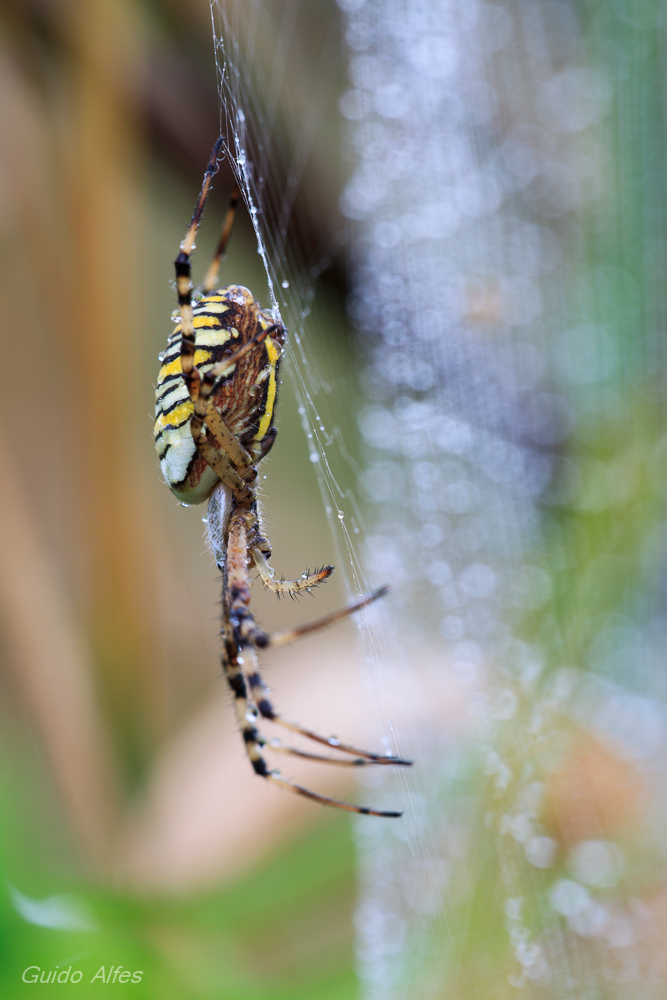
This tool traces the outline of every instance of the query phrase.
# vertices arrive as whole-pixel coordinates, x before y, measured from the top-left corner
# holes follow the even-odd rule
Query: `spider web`
[[[317,325],[314,283],[323,261],[307,262],[288,228],[309,155],[317,146],[337,77],[339,40],[335,22],[320,40],[315,74],[297,43],[301,4],[254,1],[211,5],[225,144],[250,210],[274,312],[290,332],[289,370],[320,492],[355,593],[391,578],[395,591],[391,609],[379,606],[363,621],[372,687],[391,739],[385,747],[420,761],[413,774],[368,774],[366,794],[384,802],[394,792],[407,804],[401,824],[358,823],[362,889],[357,922],[360,973],[369,999],[532,994],[567,998],[661,996],[644,942],[655,908],[651,895],[628,875],[634,859],[621,834],[639,808],[629,786],[649,782],[655,798],[635,834],[653,873],[664,863],[660,838],[666,721],[659,658],[665,623],[659,600],[661,514],[637,471],[647,459],[664,468],[665,427],[636,385],[647,384],[664,358],[664,296],[636,263],[639,244],[664,266],[664,197],[648,182],[655,212],[650,220],[615,207],[616,183],[657,174],[651,149],[637,139],[613,182],[605,161],[633,106],[647,107],[659,129],[647,32],[664,30],[648,6],[631,17],[613,3],[590,26],[566,3],[459,4],[453,0],[339,0],[350,87],[338,98],[352,167],[339,204],[348,226],[353,292],[348,306],[363,361],[358,422],[365,443],[364,466],[356,470],[336,423],[335,402],[313,347]],[[289,141],[280,125],[281,104],[300,101],[299,132]],[[572,801],[593,791],[597,806],[572,815]],[[605,517],[622,526],[615,539]],[[323,231],[342,223],[318,219]]]
[[[326,126],[327,105],[335,98],[340,61],[340,41],[335,16],[330,30],[318,33],[319,45],[310,66],[295,41],[295,24],[303,11],[299,3],[219,3],[213,0],[211,11],[224,147],[250,212],[274,314],[288,329],[287,357],[282,372],[292,383],[308,451],[335,546],[337,573],[344,578],[349,596],[359,596],[386,582],[383,567],[367,569],[359,542],[368,534],[357,486],[362,470],[344,439],[335,383],[323,369],[323,362],[314,345],[325,340],[315,287],[319,274],[329,266],[341,235],[341,216],[323,217],[316,192],[310,191],[306,182],[308,161]],[[362,633],[375,682],[369,692],[378,702],[377,718],[386,720],[378,729],[376,745],[384,752],[402,755],[399,742],[392,730],[389,692],[383,681],[383,659],[379,654],[380,635],[375,623],[387,614],[381,607],[373,606],[354,618]],[[296,199],[309,198],[315,204],[311,256],[307,260],[300,244],[289,237],[289,226]],[[302,69],[309,82],[308,96],[296,95],[304,107],[297,134],[289,141],[279,121],[280,103],[293,93]],[[318,73],[313,79],[312,62],[317,63]]]
[[[308,330],[319,325],[314,310],[315,280],[330,261],[322,254],[307,262],[298,244],[288,238],[288,228],[295,201],[333,82],[325,79],[318,91],[313,93],[292,149],[288,147],[277,120],[287,62],[293,55],[290,49],[291,30],[300,4],[268,5],[256,1],[249,4],[211,4],[211,9],[221,108],[221,131],[225,137],[224,148],[248,206],[266,276],[271,305],[276,319],[285,323],[289,333],[287,370],[296,387],[302,424],[329,520],[349,563],[354,590],[359,594],[368,586],[351,535],[359,533],[363,518],[352,493],[339,485],[328,458],[333,448],[344,462],[350,463],[337,427],[327,428],[322,411],[331,389],[312,350]],[[279,44],[270,39],[267,26],[278,20]],[[326,43],[330,49],[338,41],[330,34]],[[269,52],[272,61],[266,64],[261,57]]]

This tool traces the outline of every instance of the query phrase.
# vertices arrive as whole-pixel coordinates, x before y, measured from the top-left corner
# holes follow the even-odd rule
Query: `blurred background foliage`
[[[665,268],[665,16],[660,3],[529,0],[462,5],[442,0],[410,5],[342,0],[351,84],[339,103],[354,167],[339,204],[352,223],[350,317],[359,332],[366,402],[359,421],[366,448],[363,485],[376,513],[368,561],[390,573],[402,597],[383,623],[383,666],[405,747],[421,763],[408,780],[409,835],[379,827],[360,837],[359,964],[368,1000],[456,997],[664,997],[665,982],[659,942],[664,940],[665,690]]]

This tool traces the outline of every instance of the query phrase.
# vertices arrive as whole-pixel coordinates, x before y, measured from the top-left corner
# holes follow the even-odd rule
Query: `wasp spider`
[[[272,447],[276,436],[274,421],[280,358],[287,333],[243,286],[217,287],[219,270],[230,237],[239,191],[234,189],[217,250],[199,291],[192,292],[191,255],[222,145],[220,138],[213,151],[191,222],[175,262],[180,318],[169,339],[157,385],[155,439],[164,477],[173,494],[186,505],[209,501],[209,534],[217,564],[223,576],[222,615],[222,666],[235,700],[237,718],[251,765],[259,776],[294,793],[347,811],[389,817],[401,816],[399,812],[380,811],[342,802],[303,788],[266,764],[264,750],[345,766],[376,765],[408,765],[410,761],[360,750],[286,720],[272,705],[258,669],[257,650],[286,644],[323,628],[367,606],[388,591],[385,587],[309,625],[268,634],[257,625],[250,609],[251,566],[256,569],[264,585],[278,595],[309,591],[332,575],[332,565],[293,581],[278,581],[269,563],[270,544],[261,531],[255,489],[258,463]],[[255,724],[259,716],[347,756],[340,757],[307,752],[264,737]]]

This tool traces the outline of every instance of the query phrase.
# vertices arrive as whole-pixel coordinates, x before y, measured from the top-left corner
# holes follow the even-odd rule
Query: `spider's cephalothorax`
[[[261,530],[254,486],[258,462],[270,449],[275,438],[274,416],[278,389],[278,368],[286,331],[269,311],[263,311],[247,288],[236,285],[216,289],[220,264],[226,250],[240,193],[233,194],[217,250],[199,292],[192,291],[190,256],[222,146],[219,138],[209,162],[193,218],[175,262],[180,321],[169,338],[156,389],[155,440],[163,474],[172,492],[185,504],[209,501],[209,536],[217,564],[223,575],[222,614],[222,666],[235,700],[236,715],[254,773],[294,793],[347,811],[394,817],[402,814],[356,806],[314,793],[267,767],[264,750],[345,766],[376,765],[410,765],[410,760],[368,752],[320,735],[282,717],[271,704],[257,665],[257,649],[286,644],[327,626],[363,608],[388,591],[385,587],[309,625],[267,635],[256,623],[250,609],[250,570],[254,566],[265,586],[279,595],[309,592],[333,573],[332,565],[292,581],[277,580],[269,563],[270,545]],[[347,756],[320,755],[265,739],[254,723],[259,716]]]

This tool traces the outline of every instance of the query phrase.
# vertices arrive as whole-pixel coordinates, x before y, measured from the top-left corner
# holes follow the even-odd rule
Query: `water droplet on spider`
[[[289,281],[285,279],[285,280],[282,281],[282,288],[286,289],[290,287]]]
[[[181,318],[181,314],[179,309],[177,309],[172,311],[170,315],[171,321],[175,323],[179,322]]]
[[[241,656],[237,656],[236,659],[236,663],[242,665],[245,663],[244,658]]]
[[[330,736],[327,742],[332,746],[338,746],[340,745],[340,741],[337,737],[333,736]]]
[[[237,164],[240,166],[244,166],[246,162],[246,157],[242,152],[237,158]]]
[[[202,523],[207,524],[208,524],[209,520],[210,519],[206,516],[203,516],[202,519]]]
[[[252,205],[250,209],[250,214],[256,216],[258,213],[258,208],[254,205]]]
[[[304,571],[301,575],[302,579],[306,579],[308,574]]]
[[[160,352],[158,355],[158,360],[159,362],[163,362],[166,356],[166,352]]]
[[[248,391],[250,396],[253,398],[257,397],[261,391],[261,387],[257,384],[255,384],[250,387]]]
[[[255,722],[256,718],[257,718],[256,713],[253,711],[255,710],[251,710],[247,712],[245,717],[247,721],[252,723]]]
[[[190,507],[190,504],[188,504],[183,502],[179,505],[181,505],[181,507],[186,508]]]

